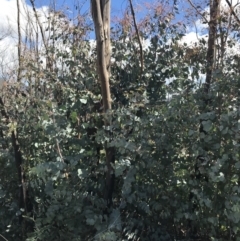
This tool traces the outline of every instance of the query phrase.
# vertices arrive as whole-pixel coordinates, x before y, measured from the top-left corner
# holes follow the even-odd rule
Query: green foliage
[[[195,238],[206,240],[231,240],[238,240],[240,236],[240,204],[239,171],[240,165],[239,76],[237,66],[230,72],[219,73],[208,94],[211,100],[208,109],[204,107],[205,94],[202,87],[194,82],[202,68],[203,59],[186,59],[186,49],[179,47],[177,40],[181,38],[183,32],[178,30],[178,25],[163,23],[155,15],[148,24],[151,30],[150,46],[144,50],[145,71],[140,75],[139,56],[133,51],[136,47],[136,39],[127,42],[128,38],[119,25],[115,30],[113,41],[111,88],[114,108],[109,114],[102,115],[100,88],[97,82],[95,63],[96,54],[88,41],[80,40],[72,43],[72,34],[59,36],[57,40],[65,45],[70,45],[70,51],[54,48],[55,53],[63,67],[53,72],[47,68],[31,67],[33,90],[28,85],[26,97],[13,95],[14,91],[19,90],[19,86],[13,86],[6,94],[5,106],[10,117],[9,123],[1,116],[0,128],[1,132],[0,175],[0,233],[10,240],[24,240],[18,222],[18,199],[17,195],[18,181],[10,132],[17,131],[20,149],[24,159],[24,168],[33,211],[24,218],[34,225],[34,232],[27,232],[26,241],[40,240],[100,240],[104,241],[131,240],[191,240],[192,229],[197,229]],[[107,210],[104,198],[106,169],[104,145],[116,148],[116,160],[113,166],[115,173],[115,186],[112,209]],[[110,128],[112,135],[106,135],[103,119],[111,117],[112,121]],[[41,72],[38,85],[34,77]],[[202,45],[201,54],[207,51]],[[203,131],[199,132],[201,120]],[[190,67],[195,68],[190,74]]]

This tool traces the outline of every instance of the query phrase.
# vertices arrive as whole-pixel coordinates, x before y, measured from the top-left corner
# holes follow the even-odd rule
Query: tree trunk
[[[24,164],[21,151],[20,150],[20,146],[19,144],[17,130],[13,130],[11,135],[12,139],[12,147],[13,145],[15,159],[16,167],[18,175],[19,197],[19,211],[20,209],[21,213],[19,216],[19,222],[21,226],[22,230],[22,240],[26,240],[27,232],[29,231],[33,231],[33,227],[32,223],[30,224],[27,220],[22,217],[29,215],[27,214],[32,212],[32,206],[30,202],[29,194],[27,185],[26,176],[24,168]],[[20,14],[20,7],[19,0],[17,0],[17,15],[18,37],[18,63],[17,82],[20,83],[22,79],[21,75],[22,69],[22,47],[21,49],[22,43],[21,27]],[[3,99],[0,99],[0,103],[2,106],[2,115],[10,122],[12,121],[11,120],[8,115],[4,108],[4,104],[2,100]]]
[[[92,16],[94,23],[96,39],[97,51],[97,68],[99,80],[101,84],[101,89],[103,105],[105,116],[105,126],[111,125],[111,116],[107,114],[111,109],[111,97],[109,81],[110,73],[110,60],[111,54],[110,31],[110,0],[91,0],[91,6]],[[106,143],[105,149],[106,151],[106,163],[107,167],[106,180],[106,187],[105,198],[107,202],[108,207],[112,207],[112,197],[114,186],[114,177],[115,179],[114,171],[111,164],[115,162],[115,152],[114,148],[109,148]],[[111,135],[109,132],[106,134]]]
[[[209,111],[209,105],[210,101],[209,94],[210,87],[212,80],[212,74],[215,67],[216,57],[216,48],[215,46],[217,31],[218,18],[219,14],[220,0],[210,0],[210,14],[209,29],[208,46],[206,60],[207,60],[206,73],[206,80],[204,85],[204,89],[203,98],[204,106],[202,110],[203,113]],[[194,172],[192,178],[199,182],[203,180],[208,182],[208,177],[201,174],[199,170],[199,163],[204,161],[208,152],[208,147],[203,141],[201,144],[204,152],[197,157],[194,167]],[[196,238],[198,234],[198,226],[189,218],[189,233],[191,238]],[[192,213],[196,212],[198,208],[197,201],[194,201],[195,194],[191,190],[189,196],[190,205]],[[207,132],[204,130],[203,123],[204,119],[200,119],[200,125],[199,132],[207,136]]]
[[[212,79],[212,74],[215,64],[216,59],[215,58],[215,44],[216,40],[217,28],[219,13],[220,4],[220,0],[210,0],[210,14],[209,29],[208,46],[206,60],[207,58],[206,77],[205,88],[205,92],[208,93],[210,88],[210,86]]]

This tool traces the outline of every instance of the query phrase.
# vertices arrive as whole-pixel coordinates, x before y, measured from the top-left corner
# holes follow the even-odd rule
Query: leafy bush
[[[177,42],[182,36],[182,31],[178,25],[163,23],[155,16],[148,23],[151,30],[150,46],[144,50],[145,69],[142,74],[139,65],[139,57],[133,53],[136,43],[135,37],[130,41],[123,31],[121,26],[115,29],[113,41],[111,88],[113,99],[113,110],[105,115],[102,114],[101,94],[97,81],[95,65],[96,52],[89,42],[84,40],[74,41],[70,31],[55,38],[64,46],[69,46],[70,51],[55,47],[54,54],[58,57],[54,72],[27,59],[25,78],[29,81],[30,85],[11,85],[4,94],[4,108],[7,109],[8,121],[1,112],[1,120],[0,189],[0,233],[9,240],[46,240],[50,241],[71,240],[190,240],[194,237],[204,240],[239,240],[240,211],[239,184],[240,152],[239,91],[240,87],[238,66],[231,66],[235,71],[218,73],[208,95],[211,103],[206,107],[203,102],[206,96],[201,85],[195,82],[204,59],[186,59],[185,50]],[[22,156],[30,209],[29,213],[18,209],[18,179],[14,161],[14,147],[11,141],[11,132],[16,132]],[[104,145],[115,148],[115,185],[112,208],[107,209],[104,197],[106,168]],[[106,134],[103,118],[111,119],[111,135]],[[25,230],[20,225],[17,218],[24,212]],[[203,58],[206,51],[204,44],[200,48]],[[191,65],[197,70],[190,73]],[[231,60],[233,56],[228,56],[226,62]],[[27,95],[21,95],[24,91]]]

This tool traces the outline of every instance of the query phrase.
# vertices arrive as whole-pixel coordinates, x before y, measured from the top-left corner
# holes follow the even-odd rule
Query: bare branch
[[[45,49],[47,50],[47,45],[44,33],[43,32],[43,28],[40,21],[39,20],[36,9],[34,3],[34,1],[32,0],[30,0],[30,2],[32,6],[36,20],[39,26],[41,34]]]
[[[135,14],[132,3],[132,0],[129,0],[131,12],[133,18],[135,30],[136,32],[139,44],[140,51],[141,67],[141,73],[143,73],[144,66],[143,55],[143,50],[141,41],[138,29],[136,22]]]
[[[196,35],[197,40],[199,41],[198,35],[198,31],[195,21],[194,24]]]
[[[196,11],[201,17],[202,15],[202,17],[206,22],[207,24],[209,22],[205,16],[203,16],[205,15],[201,13],[198,9],[192,2],[191,0],[187,0],[189,3]]]
[[[8,241],[4,236],[0,234],[1,237],[6,241]]]
[[[227,3],[231,11],[231,13],[235,18],[239,25],[240,25],[240,21],[235,12],[234,9],[229,1],[230,0],[226,0]]]
[[[19,64],[18,68],[17,81],[20,82],[21,78],[20,73],[21,75],[21,30],[20,15],[20,9],[19,0],[17,0],[17,20],[18,36],[18,60]]]
[[[62,162],[64,162],[64,159],[62,155],[61,150],[59,146],[59,142],[57,138],[56,141],[56,145],[58,153]]]

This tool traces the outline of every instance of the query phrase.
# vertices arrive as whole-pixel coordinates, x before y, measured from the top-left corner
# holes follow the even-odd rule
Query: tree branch
[[[197,7],[195,7],[195,6],[192,2],[191,0],[187,0],[189,3],[196,11],[201,17],[202,15],[202,17],[206,22],[207,24],[209,22],[205,16],[199,11]]]
[[[20,9],[19,0],[17,0],[17,20],[18,42],[18,65],[19,63],[18,67],[17,80],[19,83],[21,79],[21,60],[22,62],[21,57],[21,30],[20,15]]]
[[[33,11],[38,25],[39,25],[40,30],[44,46],[47,51],[47,45],[44,33],[43,32],[43,28],[40,21],[39,20],[36,9],[34,4],[34,0],[30,0],[30,2],[32,6]]]
[[[226,0],[227,3],[231,11],[231,13],[235,18],[239,25],[240,25],[240,21],[235,12],[230,2],[228,1],[230,0]]]
[[[141,41],[138,29],[136,22],[135,14],[132,3],[132,0],[129,0],[131,12],[133,18],[135,30],[136,32],[139,44],[140,51],[141,67],[141,74],[143,73],[144,65],[143,54],[143,50]]]

